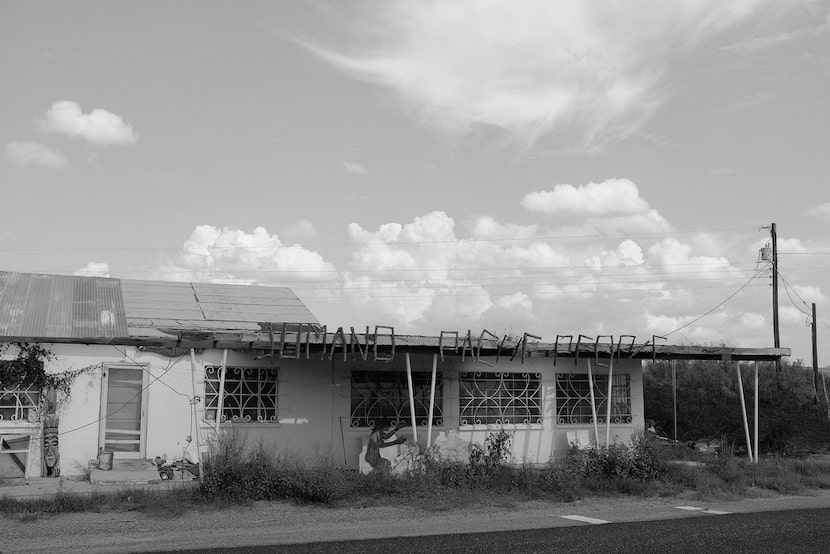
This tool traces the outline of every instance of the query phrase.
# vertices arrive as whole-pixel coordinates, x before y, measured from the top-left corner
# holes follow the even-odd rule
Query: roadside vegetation
[[[166,518],[192,510],[217,509],[259,501],[289,501],[335,506],[360,506],[406,504],[434,510],[477,504],[508,506],[527,500],[569,502],[592,496],[677,496],[701,500],[798,493],[819,489],[830,489],[830,427],[820,401],[816,401],[811,372],[797,364],[788,366],[778,375],[772,366],[761,367],[760,410],[760,462],[752,465],[745,456],[744,437],[734,366],[705,362],[677,367],[678,442],[646,433],[635,434],[628,445],[572,450],[540,467],[522,463],[511,455],[511,435],[504,431],[492,433],[483,444],[471,444],[467,463],[446,461],[429,452],[417,457],[410,473],[400,476],[377,474],[363,475],[343,467],[331,457],[310,458],[271,451],[263,445],[246,446],[246,439],[230,426],[212,446],[203,468],[203,480],[195,486],[164,491],[136,490],[78,495],[64,493],[45,499],[14,499],[0,496],[0,515],[19,521],[31,521],[50,514],[89,511],[137,511]],[[644,375],[646,420],[654,421],[658,428],[674,430],[670,365],[657,363],[647,368]],[[686,445],[702,438],[712,438],[719,447],[703,453]],[[750,368],[744,368],[744,384],[748,405],[752,397]]]
[[[821,456],[796,457],[768,456],[755,465],[728,453],[719,456],[698,454],[684,446],[667,446],[638,434],[630,446],[616,445],[607,448],[575,449],[541,467],[513,463],[508,433],[494,433],[484,445],[472,445],[469,463],[447,462],[428,455],[423,457],[417,470],[402,476],[376,474],[364,475],[342,468],[331,458],[310,459],[289,455],[275,455],[261,445],[246,449],[237,435],[229,434],[213,448],[211,459],[205,466],[204,480],[197,486],[164,491],[136,490],[80,495],[62,493],[45,499],[17,499],[0,496],[0,515],[19,521],[33,521],[43,516],[74,512],[136,511],[167,518],[193,510],[219,509],[259,501],[290,501],[336,506],[360,506],[405,504],[438,511],[473,504],[512,506],[526,500],[568,502],[592,496],[684,496],[690,499],[734,498],[779,493],[793,494],[813,489],[830,489],[830,458]]]
[[[779,373],[772,363],[759,363],[759,448],[761,455],[780,455],[785,456],[815,452],[826,452],[830,447],[830,420],[827,413],[827,401],[823,380],[819,377],[819,391],[816,390],[813,370],[803,366],[801,359],[792,363],[786,362]],[[677,361],[674,366],[676,370],[677,422],[677,440],[683,443],[704,440],[722,442],[730,451],[745,452],[745,434],[742,421],[739,389],[734,364],[712,361]],[[659,361],[646,367],[644,373],[644,389],[645,419],[653,422],[665,437],[674,439],[674,418],[672,380],[672,362]],[[748,416],[752,422],[754,404],[753,366],[741,364],[741,371]]]

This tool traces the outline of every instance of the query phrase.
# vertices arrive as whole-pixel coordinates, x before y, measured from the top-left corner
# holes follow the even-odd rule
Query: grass
[[[768,457],[755,464],[729,455],[722,457],[703,457],[683,449],[663,448],[636,436],[633,445],[574,451],[541,467],[508,464],[510,440],[494,440],[471,449],[470,463],[446,462],[428,454],[420,458],[420,470],[400,477],[380,474],[363,475],[338,465],[333,459],[322,457],[311,459],[289,454],[274,454],[261,444],[245,449],[244,438],[230,434],[212,447],[204,466],[204,478],[199,487],[159,491],[128,489],[113,493],[73,494],[61,493],[45,499],[17,499],[0,496],[0,515],[23,522],[58,513],[139,511],[152,517],[174,517],[190,510],[216,509],[259,501],[284,500],[334,506],[412,505],[440,512],[473,505],[512,507],[525,500],[569,502],[592,496],[662,497],[683,495],[700,499],[737,498],[762,494],[793,494],[816,489],[830,489],[830,457]]]

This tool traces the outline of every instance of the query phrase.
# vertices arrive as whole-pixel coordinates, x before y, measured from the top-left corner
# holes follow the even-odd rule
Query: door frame
[[[109,369],[127,369],[142,370],[142,384],[139,441],[139,452],[116,452],[118,458],[127,459],[142,459],[146,457],[147,437],[147,409],[149,382],[149,364],[121,363],[105,363],[103,367],[101,385],[101,398],[99,424],[98,449],[103,450],[105,444],[107,405],[109,378]]]

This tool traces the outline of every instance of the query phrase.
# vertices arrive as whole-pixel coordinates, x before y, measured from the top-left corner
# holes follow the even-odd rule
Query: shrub
[[[277,455],[267,449],[261,442],[251,449],[246,448],[243,435],[231,428],[209,446],[209,453],[204,462],[204,472],[201,489],[208,499],[226,499],[236,501],[291,499],[311,502],[328,503],[345,496],[354,486],[347,477],[348,470],[339,466],[331,458],[321,457],[310,461],[299,456],[288,454]]]

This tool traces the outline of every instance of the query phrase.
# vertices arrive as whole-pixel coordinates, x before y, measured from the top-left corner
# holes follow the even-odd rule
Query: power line
[[[331,289],[332,295],[312,295],[305,297],[306,301],[311,300],[360,300],[386,298],[423,298],[426,294],[374,294],[375,287],[367,287],[363,289],[355,289],[367,293],[362,295],[346,295],[337,293],[336,289]],[[622,289],[615,287],[601,287],[593,288],[583,283],[583,286],[571,285],[575,290],[558,290],[554,292],[534,291],[531,295],[539,297],[553,297],[568,294],[607,293],[618,293]],[[662,292],[676,290],[700,290],[732,288],[732,285],[713,285],[698,287],[691,286],[671,287],[641,287],[637,286],[630,288],[625,292]],[[486,291],[481,293],[459,294],[440,292],[434,292],[431,297],[439,298],[443,297],[462,298],[489,297],[493,295]],[[441,290],[436,288],[429,288],[430,292]],[[424,289],[427,287],[411,287]],[[510,289],[515,291],[515,287]]]
[[[145,365],[138,362],[124,351],[120,350],[115,345],[111,345],[120,353],[131,360],[137,367],[154,378],[135,395],[121,404],[118,408],[113,411],[106,410],[106,414],[92,421],[81,426],[60,432],[58,435],[62,436],[85,428],[98,423],[122,410],[128,405],[140,396],[152,385],[168,373],[171,368],[184,358],[184,354],[175,360],[171,360],[158,376],[153,376]],[[178,394],[184,396],[189,399],[190,398],[176,390],[163,381],[160,382]],[[106,364],[101,363],[102,367]]]
[[[299,245],[303,248],[315,247],[353,247],[357,248],[367,246],[398,246],[413,245],[471,243],[531,242],[535,241],[539,242],[555,240],[599,239],[622,239],[635,237],[685,235],[705,232],[709,234],[717,234],[734,233],[735,231],[756,232],[756,229],[742,228],[723,228],[703,231],[699,230],[685,230],[616,234],[589,233],[539,236],[529,237],[491,238],[458,238],[438,240],[410,241],[391,241],[310,243]],[[195,248],[188,249],[182,246],[122,247],[58,247],[0,248],[0,251],[11,252],[85,252],[174,251],[180,250],[191,253],[197,253]],[[247,245],[241,248],[248,249],[278,249],[293,248],[298,245],[278,244],[280,245]],[[203,249],[210,250],[236,249],[241,247],[236,245],[222,246],[211,245]]]
[[[761,272],[757,271],[745,283],[721,302],[709,310],[699,316],[676,329],[664,335],[667,337],[685,328],[702,319],[722,306],[749,285],[751,281],[758,277]]]

